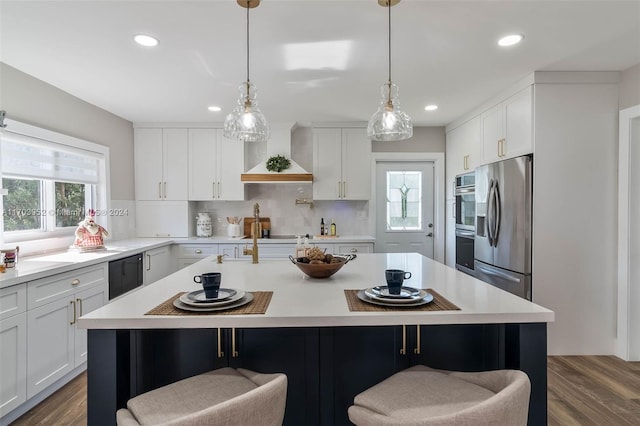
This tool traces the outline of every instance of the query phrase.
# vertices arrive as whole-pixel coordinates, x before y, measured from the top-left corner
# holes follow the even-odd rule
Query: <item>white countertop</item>
[[[441,324],[508,323],[550,322],[554,320],[554,312],[501,290],[435,261],[414,253],[390,253],[361,254],[328,279],[310,279],[288,260],[273,259],[261,260],[259,264],[253,264],[249,261],[237,261],[215,264],[215,255],[202,260],[148,286],[140,288],[80,318],[79,327],[93,329],[169,328],[294,327]],[[200,287],[192,281],[194,275],[213,271],[222,272],[222,286],[250,291],[274,291],[266,313],[261,315],[224,315],[144,316],[146,312],[179,292],[196,290]],[[360,289],[384,284],[384,270],[388,268],[398,268],[413,272],[413,277],[405,281],[405,285],[420,288],[432,288],[459,307],[460,311],[349,312],[343,289]]]

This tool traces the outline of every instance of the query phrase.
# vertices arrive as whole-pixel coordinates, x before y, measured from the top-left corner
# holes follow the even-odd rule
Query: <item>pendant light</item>
[[[412,137],[413,133],[412,121],[408,114],[401,110],[398,95],[398,87],[391,81],[391,6],[396,5],[401,0],[378,0],[378,4],[388,8],[388,72],[389,76],[388,81],[382,85],[381,92],[382,98],[378,110],[374,113],[369,121],[367,129],[367,134],[372,140],[385,141],[395,141],[404,140]]]
[[[247,9],[246,16],[246,28],[247,44],[246,48],[247,56],[247,80],[239,86],[240,96],[238,99],[237,105],[231,113],[225,119],[223,133],[225,137],[242,141],[259,142],[268,140],[270,135],[270,130],[266,119],[259,108],[256,99],[256,90],[254,85],[250,82],[249,75],[249,10],[260,5],[260,0],[236,0],[239,5]]]

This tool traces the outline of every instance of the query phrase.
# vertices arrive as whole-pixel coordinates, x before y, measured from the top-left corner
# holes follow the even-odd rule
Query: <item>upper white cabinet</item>
[[[480,116],[477,116],[450,131],[446,135],[446,154],[447,188],[446,197],[451,199],[454,195],[453,192],[454,188],[453,181],[457,175],[469,172],[473,172],[477,166],[481,164],[482,129]]]
[[[244,186],[240,179],[241,175],[244,171],[244,143],[225,138],[221,129],[188,129],[188,138],[189,200],[244,200]]]
[[[533,153],[533,136],[532,132],[533,106],[532,86],[529,86],[504,101],[481,114],[482,128],[482,163],[489,163],[526,154]]]
[[[313,172],[314,176],[313,189],[313,199],[318,200],[369,200],[371,193],[371,140],[367,137],[365,128],[313,128]]]
[[[137,200],[187,200],[188,194],[188,129],[176,129],[136,128],[134,135],[135,173],[135,194]]]

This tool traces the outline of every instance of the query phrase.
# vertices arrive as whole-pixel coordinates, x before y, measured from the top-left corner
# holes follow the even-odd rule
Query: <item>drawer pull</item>
[[[76,285],[80,284],[80,280],[76,278],[77,279],[72,280],[71,283],[72,285]]]
[[[358,251],[357,248],[353,248],[350,250],[352,253],[356,253]]]
[[[194,253],[198,254],[202,254],[202,250],[200,249],[198,249],[194,251],[196,252]]]

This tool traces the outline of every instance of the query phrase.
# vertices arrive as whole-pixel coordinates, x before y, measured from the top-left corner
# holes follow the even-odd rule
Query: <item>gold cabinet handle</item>
[[[356,253],[358,251],[357,248],[353,248],[350,250],[352,253]]]
[[[216,188],[216,183],[214,182],[212,182],[212,198],[216,199],[215,186]]]
[[[414,349],[414,354],[419,355],[421,352],[421,334],[420,325],[416,325],[416,346]]]
[[[158,196],[161,200],[162,196],[162,182],[158,182]]]
[[[218,180],[218,192],[217,197],[220,198],[221,198],[221,184]]]
[[[239,355],[238,351],[236,349],[236,333],[235,328],[232,328],[232,332],[231,330],[232,336],[232,347],[231,349],[233,358],[238,357]]]
[[[400,350],[400,354],[403,355],[407,354],[406,353],[406,325],[402,325],[402,345]]]
[[[347,182],[345,181],[343,181],[343,198],[346,198],[347,188]]]
[[[167,183],[165,180],[164,185],[164,190],[163,195],[165,199],[167,196]]]
[[[338,189],[339,195],[338,193],[338,198],[341,198],[342,196],[342,186],[340,181],[338,181]]]
[[[222,358],[224,357],[224,353],[222,350],[222,331],[219,327],[217,330],[217,354],[218,358]]]
[[[72,280],[71,283],[72,285],[76,285],[80,284],[80,280],[76,278],[77,279]]]
[[[197,254],[202,254],[202,250],[200,249],[196,249],[195,252]]]
[[[78,298],[77,297],[76,301],[79,307],[79,316],[77,317],[81,317],[83,314],[83,310],[82,299]]]
[[[70,301],[70,305],[71,303],[73,306],[73,318],[71,322],[70,321],[70,325],[74,325],[76,321],[76,306],[75,301]]]
[[[147,254],[147,269],[145,270],[150,271],[151,269],[151,258],[150,254]]]

